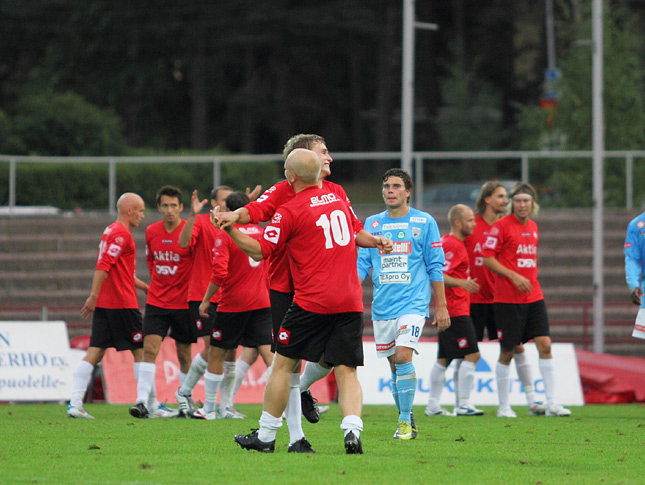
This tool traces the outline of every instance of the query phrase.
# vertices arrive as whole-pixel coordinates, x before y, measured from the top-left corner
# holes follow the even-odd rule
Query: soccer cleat
[[[418,436],[418,429],[416,426],[413,413],[412,411],[410,414],[410,423],[412,430],[412,434],[411,439],[413,440],[417,438]]]
[[[497,413],[497,417],[510,418],[516,418],[517,416],[515,412],[509,407],[499,407]]]
[[[213,420],[217,419],[217,416],[215,411],[209,412],[210,413],[205,412],[203,408],[198,408],[200,409],[196,409],[189,411],[188,416],[193,419],[209,420]]]
[[[529,415],[534,416],[544,415],[546,411],[547,407],[541,402],[534,402],[533,404],[529,406]]]
[[[67,409],[67,413],[68,417],[74,418],[89,419],[96,419],[91,415],[82,407],[75,407],[69,404]]]
[[[194,403],[191,396],[186,396],[180,393],[180,390],[178,389],[175,394],[175,397],[179,406],[180,415],[188,417],[190,411],[194,409]]]
[[[318,409],[320,414],[322,414],[326,413],[330,410],[330,406],[328,405],[318,405]]]
[[[290,453],[315,453],[311,445],[305,437],[304,437],[299,440],[295,442],[290,444],[287,451]]]
[[[571,415],[571,411],[565,408],[558,404],[554,404],[547,407],[545,414],[548,417],[568,417]]]
[[[452,416],[452,413],[451,413],[443,408],[439,407],[439,408],[434,409],[429,406],[427,406],[425,410],[425,415],[430,417],[435,416]]]
[[[153,412],[148,415],[148,418],[154,419],[155,418],[176,418],[181,416],[181,412],[180,409],[171,409],[167,407],[163,404],[159,404],[158,408]]]
[[[310,390],[307,390],[301,393],[301,403],[302,413],[305,418],[311,423],[317,423],[320,418],[320,412],[317,403],[316,399],[312,397]]]
[[[352,430],[344,437],[344,443],[346,451],[346,454],[363,454],[362,444],[360,438],[355,435]]]
[[[399,421],[398,424],[397,429],[393,437],[395,439],[408,440],[412,440],[412,428],[410,423],[405,421]]]
[[[246,450],[254,450],[265,453],[273,453],[275,449],[275,440],[268,442],[262,442],[258,437],[258,430],[256,429],[247,435],[235,435],[235,442],[242,448]]]
[[[129,411],[130,415],[136,418],[140,418],[142,419],[147,418],[149,417],[149,413],[145,405],[141,402],[130,407]]]
[[[485,413],[481,410],[469,405],[463,405],[455,409],[455,415],[458,416],[480,416],[484,414]]]
[[[247,417],[241,413],[233,408],[226,408],[224,409],[219,409],[217,413],[217,419],[244,419]]]

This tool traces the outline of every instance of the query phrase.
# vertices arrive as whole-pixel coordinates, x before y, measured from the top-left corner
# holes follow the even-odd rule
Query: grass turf
[[[305,433],[317,453],[313,455],[287,453],[288,435],[285,425],[279,432],[274,455],[241,450],[233,441],[233,435],[257,427],[260,405],[238,405],[239,410],[250,416],[245,420],[204,421],[181,419],[136,420],[128,414],[128,405],[91,404],[86,407],[96,420],[68,419],[63,406],[48,404],[0,405],[0,483],[130,483],[143,484],[166,483],[330,483],[508,483],[539,484],[574,483],[643,483],[643,457],[645,453],[645,405],[590,405],[574,409],[571,418],[529,417],[526,407],[516,407],[518,419],[495,418],[495,408],[483,407],[486,413],[483,417],[424,417],[422,406],[414,409],[420,437],[414,441],[392,440],[398,418],[393,406],[365,406],[363,416],[365,427],[362,436],[365,455],[346,455],[343,446],[339,407],[334,404],[315,426],[303,420]]]

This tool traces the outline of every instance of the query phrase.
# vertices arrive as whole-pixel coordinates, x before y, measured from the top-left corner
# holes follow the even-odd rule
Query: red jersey
[[[257,200],[250,203],[245,206],[249,213],[251,223],[256,224],[270,220],[278,208],[290,200],[296,195],[292,186],[285,180],[267,189]],[[288,293],[293,292],[293,283],[289,274],[286,254],[281,251],[272,254],[269,268],[270,288],[273,290]],[[323,180],[322,184],[322,188],[337,195],[349,205],[351,211],[351,204],[344,189],[340,185]],[[359,220],[359,228],[356,232],[360,231],[363,227]]]
[[[212,264],[214,243],[216,236],[222,231],[212,225],[209,214],[198,214],[193,227],[189,247],[193,247],[193,266],[189,278],[187,301],[196,301],[201,302],[205,294],[210,280]],[[220,298],[220,291],[217,291],[210,300],[211,303],[218,303]]]
[[[210,281],[220,287],[221,297],[217,312],[241,312],[270,307],[268,276],[268,261],[256,261],[244,253],[233,241],[225,231],[219,231],[215,241],[212,269]],[[263,230],[259,225],[234,225],[241,232],[257,240],[262,238]]]
[[[530,303],[544,299],[538,279],[537,257],[538,241],[538,225],[532,220],[528,219],[526,225],[521,224],[514,215],[510,214],[502,218],[492,226],[490,233],[484,245],[482,257],[494,257],[504,266],[511,269],[529,280],[533,290],[529,293],[521,293],[509,278],[498,275],[495,279],[495,302],[506,303]]]
[[[484,244],[490,232],[491,226],[478,213],[475,217],[475,226],[472,235],[467,236],[464,242],[468,253],[470,264],[470,274],[473,279],[476,279],[481,289],[476,293],[470,294],[471,303],[479,303],[492,304],[494,300],[495,273],[484,266],[482,253]]]
[[[136,268],[136,246],[129,228],[118,222],[114,222],[104,230],[100,240],[98,258],[96,269],[108,272],[108,276],[104,281],[97,300],[96,306],[101,308],[114,309],[138,309],[139,307],[134,280]]]
[[[284,252],[287,256],[294,287],[294,303],[307,311],[323,314],[363,311],[362,288],[359,282],[356,266],[356,249],[354,235],[362,226],[345,200],[333,191],[319,188],[315,186],[306,188],[297,194],[288,202],[279,208],[265,229],[263,239],[259,241],[265,258],[276,252]]]
[[[159,221],[148,226],[146,230],[146,258],[151,277],[146,304],[168,309],[188,309],[187,296],[190,273],[193,263],[193,254],[192,247],[183,248],[179,247],[179,236],[186,222],[182,220],[179,226],[170,233],[165,229],[163,221]]]
[[[446,234],[441,239],[446,261],[443,267],[443,272],[447,275],[459,279],[466,279],[470,276],[469,265],[469,260],[465,244],[460,240],[451,234]],[[462,287],[451,287],[445,286],[445,293],[449,315],[452,317],[465,316],[470,315],[470,293]]]

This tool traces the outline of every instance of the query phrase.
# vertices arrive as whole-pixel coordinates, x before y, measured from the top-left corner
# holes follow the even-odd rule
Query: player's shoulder
[[[387,218],[387,210],[379,213],[368,216],[365,221],[365,226],[375,230],[380,226],[383,220]]]
[[[640,230],[644,228],[645,228],[645,212],[644,212],[639,215],[630,221],[627,228]]]

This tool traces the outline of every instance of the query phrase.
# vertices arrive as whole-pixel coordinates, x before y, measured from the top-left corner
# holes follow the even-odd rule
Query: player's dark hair
[[[173,186],[167,185],[160,188],[156,195],[156,202],[158,206],[161,201],[161,196],[176,197],[180,205],[183,203],[183,195],[180,189]]]
[[[475,212],[481,216],[483,216],[486,210],[487,206],[485,199],[488,197],[492,196],[495,191],[499,188],[504,186],[500,181],[496,180],[492,180],[485,183],[482,187],[476,201],[475,206]]]
[[[228,195],[225,201],[227,210],[230,211],[234,211],[239,208],[243,207],[250,202],[249,198],[246,193],[237,191]]]
[[[306,149],[311,150],[313,146],[318,143],[326,143],[324,138],[322,136],[314,134],[299,134],[291,137],[285,144],[283,150],[283,160],[285,161],[290,153],[294,150],[298,148],[302,148]]]
[[[211,192],[210,197],[211,200],[217,200],[217,195],[220,190],[232,191],[234,190],[230,187],[225,185],[219,185],[214,188]]]
[[[403,180],[406,190],[412,191],[413,185],[412,179],[408,172],[402,169],[398,168],[393,168],[386,171],[382,178],[382,182],[385,182],[388,178],[393,176],[401,178]]]

